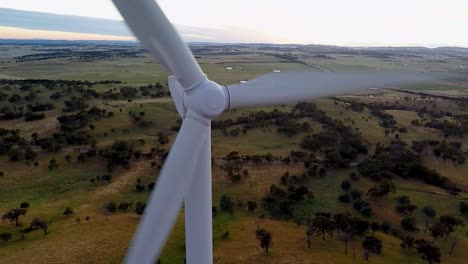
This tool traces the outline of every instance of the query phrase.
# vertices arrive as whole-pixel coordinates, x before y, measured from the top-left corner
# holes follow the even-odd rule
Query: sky
[[[256,42],[318,44],[353,46],[459,46],[468,47],[468,0],[462,0],[317,0],[159,0],[158,2],[173,24],[194,27],[210,32],[214,30],[223,30],[230,33],[237,42]],[[16,9],[121,20],[122,19],[110,0],[0,0],[0,8],[11,8]],[[4,32],[0,30],[0,38],[4,38]],[[208,42],[211,36],[207,36]]]

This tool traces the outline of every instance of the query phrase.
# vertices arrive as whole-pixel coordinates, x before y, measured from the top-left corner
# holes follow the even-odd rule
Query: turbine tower
[[[206,77],[186,44],[154,0],[112,0],[130,28],[146,49],[157,58],[160,62],[173,76],[169,76],[169,88],[178,112],[184,120],[163,167],[125,259],[125,263],[138,264],[149,264],[154,262],[161,252],[179,213],[183,201],[185,206],[186,258],[188,264],[211,264],[213,255],[212,236],[211,157],[211,121],[227,110],[251,106],[291,103],[322,96],[334,95],[356,89],[406,84],[432,82],[434,77],[417,74],[372,72],[350,73],[310,72],[271,73],[244,83],[220,86]]]

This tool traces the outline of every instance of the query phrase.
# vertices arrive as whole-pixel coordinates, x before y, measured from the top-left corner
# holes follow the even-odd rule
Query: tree
[[[49,170],[53,170],[59,167],[58,166],[58,165],[56,160],[54,159],[50,160],[50,161],[48,166]]]
[[[401,221],[401,226],[407,231],[416,231],[418,230],[417,225],[416,219],[413,217],[408,217],[410,216],[403,218]]]
[[[460,213],[466,215],[464,216],[468,216],[468,203],[466,202],[460,202],[459,207],[459,209]]]
[[[366,258],[367,261],[369,257],[369,256],[368,252],[372,252],[376,254],[380,254],[382,250],[382,240],[379,239],[374,236],[368,236],[363,240],[362,245],[362,246],[365,250]]]
[[[350,241],[354,234],[351,232],[345,231],[338,234],[338,238],[343,241],[344,241],[345,247],[345,253],[347,256],[348,250],[348,245],[349,239]]]
[[[135,187],[138,192],[142,192],[144,191],[146,186],[140,182],[137,182],[136,187]]]
[[[45,236],[46,235],[48,234],[48,227],[47,223],[43,220],[39,218],[34,218],[31,223],[30,226],[30,227],[34,229],[38,229],[39,228],[43,230]]]
[[[272,243],[272,236],[270,232],[264,229],[257,228],[256,233],[256,238],[259,242],[260,243],[260,247],[265,250],[266,253],[268,253]]]
[[[8,242],[10,239],[11,241],[12,235],[10,232],[4,232],[0,234],[0,239],[6,242]]]
[[[338,196],[338,200],[341,202],[345,203],[349,203],[351,200],[351,196],[348,194],[342,194]]]
[[[327,217],[322,215],[318,215],[312,220],[311,225],[313,229],[322,234],[322,240],[326,240],[325,234],[329,232],[331,236],[335,227],[335,222],[331,219]]]
[[[351,185],[351,183],[347,180],[343,180],[341,184],[341,188],[346,191],[348,191],[350,189]]]
[[[371,188],[368,190],[367,195],[368,196],[373,197],[371,198],[379,197],[383,196],[389,193],[395,193],[396,189],[395,185],[392,181],[387,179]]]
[[[388,221],[384,221],[381,225],[380,228],[382,231],[383,232],[387,234],[388,234],[391,228],[391,226],[389,222]]]
[[[355,234],[352,227],[352,219],[348,214],[338,213],[333,216],[338,234],[339,239],[341,239],[345,244],[345,254],[347,254],[348,248],[348,243],[349,241]]]
[[[13,94],[9,99],[9,102],[13,103],[17,103],[21,101],[22,99],[22,97],[21,96],[17,94]]]
[[[110,213],[116,212],[117,208],[117,204],[113,201],[111,201],[106,204],[105,205],[104,207],[107,212]]]
[[[363,219],[356,217],[354,217],[351,224],[352,226],[353,233],[358,236],[362,236],[368,231],[369,227],[369,222]]]
[[[27,148],[24,153],[24,156],[27,161],[32,161],[36,159],[37,155],[38,154],[29,148]]]
[[[430,264],[435,263],[440,263],[441,261],[441,255],[440,248],[436,246],[432,243],[426,240],[422,239],[419,239],[415,241],[416,248],[422,259],[426,261]]]
[[[20,208],[22,208],[26,209],[30,207],[30,204],[27,202],[23,202],[20,204]]]
[[[135,213],[138,215],[142,215],[144,212],[146,205],[147,204],[139,201],[135,204]]]
[[[436,223],[429,228],[429,229],[433,238],[433,244],[439,238],[445,235],[447,235],[449,234],[449,230],[447,226],[443,224],[439,223]]]
[[[119,206],[118,207],[119,210],[123,212],[126,212],[131,205],[131,203],[127,202],[120,202]]]
[[[455,237],[451,239],[452,244],[450,249],[449,254],[451,255],[457,243],[458,239]]]
[[[428,228],[430,224],[434,222],[434,218],[436,215],[437,214],[435,210],[432,206],[429,205],[424,207],[421,210],[424,215],[424,219],[425,225],[424,233],[426,233]]]
[[[434,218],[436,215],[437,214],[435,209],[431,206],[430,205],[423,207],[421,210],[425,216],[432,218]]]
[[[380,229],[380,226],[378,222],[372,222],[370,226],[370,229],[373,231],[374,235],[376,231]]]
[[[254,201],[248,201],[247,204],[248,211],[251,213],[254,212],[257,207],[257,203]]]
[[[225,194],[221,196],[220,202],[220,206],[221,210],[228,212],[232,215],[233,213],[234,203],[230,197],[227,195]]]
[[[72,208],[68,207],[64,210],[63,215],[68,216],[72,215],[74,214],[74,210]]]
[[[414,246],[415,238],[411,236],[406,236],[402,239],[402,243],[400,245],[401,248],[413,248]]]
[[[15,222],[15,226],[19,226],[19,217],[22,216],[26,215],[27,209],[25,208],[14,208],[16,209],[12,209],[6,213],[2,216],[2,220],[10,220],[10,222]]]
[[[168,143],[169,142],[169,138],[166,133],[160,132],[159,132],[157,136],[158,136],[158,143],[162,145],[164,145]]]
[[[448,233],[446,234],[447,236],[454,232],[456,227],[459,226],[464,226],[464,224],[463,220],[453,216],[449,215],[444,215],[440,216],[440,223],[444,225],[448,228]]]
[[[354,172],[351,172],[349,176],[351,180],[355,181],[359,181],[360,179],[360,175],[357,173],[353,171]]]
[[[244,161],[238,156],[234,156],[232,157],[228,154],[226,158],[226,162],[224,163],[222,167],[227,173],[230,180],[235,183],[240,181],[241,179],[241,172],[243,168],[244,164]]]

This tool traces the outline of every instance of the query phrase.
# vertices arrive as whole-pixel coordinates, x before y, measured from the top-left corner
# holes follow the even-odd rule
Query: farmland
[[[366,263],[366,254],[372,263],[425,263],[415,248],[401,247],[402,239],[409,237],[434,241],[426,226],[436,226],[440,216],[447,215],[468,223],[468,214],[461,209],[461,203],[468,203],[468,98],[468,81],[460,80],[427,85],[368,90],[295,104],[235,110],[230,110],[212,124],[213,153],[214,259],[214,263]],[[53,45],[37,43],[18,45],[0,45],[0,122],[2,145],[0,151],[0,216],[27,202],[26,213],[19,217],[18,225],[6,218],[0,222],[0,234],[12,234],[10,239],[0,240],[0,263],[121,263],[139,219],[138,206],[146,201],[180,125],[180,119],[168,93],[167,75],[162,66],[136,45],[57,43]],[[463,49],[387,48],[357,49],[325,46],[265,45],[199,45],[190,46],[203,70],[212,79],[223,84],[232,84],[274,71],[302,71],[379,70],[465,73],[468,63],[468,51]],[[313,233],[310,249],[306,242],[306,231],[311,220],[327,213],[334,215],[341,213],[377,224],[380,228],[350,237],[347,255],[337,234],[324,240],[319,232]],[[464,263],[468,255],[468,228],[460,224],[433,244],[440,249],[442,263]],[[185,263],[183,209],[161,258],[161,263]],[[275,187],[288,194],[301,188],[308,192],[296,199],[284,198],[289,204],[287,212],[277,209]],[[254,236],[256,228],[264,228],[272,234],[272,246],[266,254]],[[371,235],[382,241],[382,251],[379,255],[363,249],[362,240]],[[395,189],[383,195],[371,196],[369,189],[390,181]],[[47,223],[47,234],[36,228],[26,230],[35,217]],[[377,169],[363,166],[390,158],[396,164],[385,164]],[[402,226],[402,219],[414,219],[413,229]],[[429,205],[437,215],[429,218],[423,209]],[[227,196],[232,202],[231,209],[219,204]],[[411,163],[398,157],[402,153],[413,159]],[[254,210],[247,210],[248,201],[257,203]],[[335,135],[333,143],[327,141],[326,133]],[[416,207],[402,212],[398,208],[409,205]],[[400,203],[402,195],[410,199],[409,203]],[[74,212],[65,214],[68,207]]]

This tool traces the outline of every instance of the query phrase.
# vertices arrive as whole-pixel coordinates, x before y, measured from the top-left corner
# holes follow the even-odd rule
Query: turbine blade
[[[440,79],[435,75],[431,75],[419,73],[408,73],[382,72],[295,72],[273,73],[267,74],[253,80],[238,84],[227,86],[230,97],[230,109],[253,106],[292,103],[312,98],[335,95],[361,89],[374,88],[424,83],[431,83]]]
[[[183,87],[187,90],[199,84],[206,78],[191,52],[174,27],[167,18],[155,0],[113,0],[114,3],[129,27],[147,50],[157,57],[169,72],[176,77]]]
[[[154,191],[150,197],[144,213],[130,247],[130,249],[125,259],[125,263],[132,264],[136,263],[143,264],[147,264],[154,263],[155,258],[159,255],[162,250],[179,213],[182,202],[191,184],[198,161],[197,157],[204,148],[204,144],[209,144],[210,129],[210,125],[203,123],[196,119],[190,117],[192,113],[189,110],[167,159],[161,172]]]

